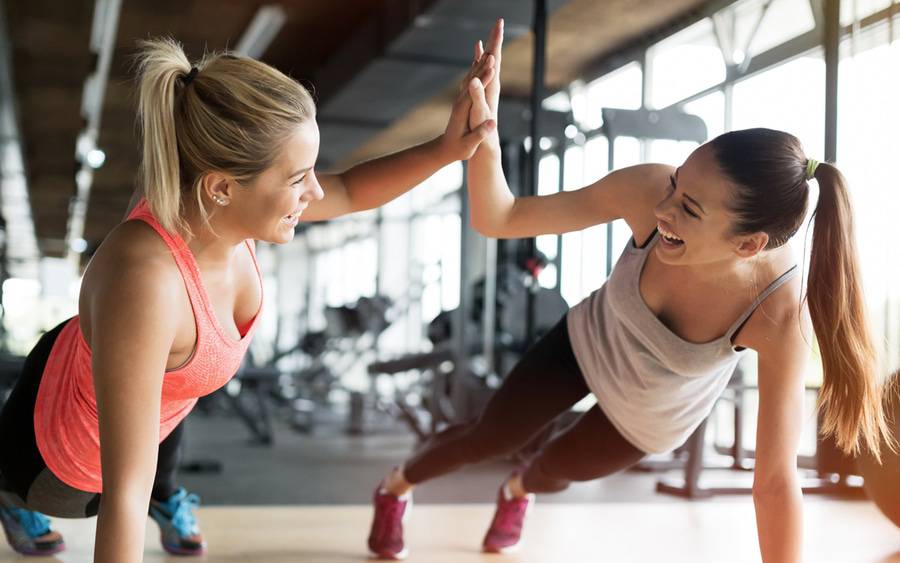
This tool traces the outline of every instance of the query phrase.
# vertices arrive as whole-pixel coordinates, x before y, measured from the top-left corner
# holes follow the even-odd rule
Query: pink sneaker
[[[371,552],[380,559],[390,559],[395,560],[404,559],[408,553],[403,540],[403,523],[408,516],[412,505],[412,497],[410,493],[399,497],[382,490],[380,483],[373,494],[374,516],[368,540],[368,545]]]
[[[505,482],[498,492],[496,511],[493,519],[483,541],[483,551],[490,553],[507,553],[515,550],[520,543],[524,520],[535,499],[535,494],[528,494],[522,499],[511,498],[507,499],[505,493]]]

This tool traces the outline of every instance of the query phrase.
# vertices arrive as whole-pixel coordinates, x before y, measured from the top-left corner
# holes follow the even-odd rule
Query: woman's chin
[[[287,230],[281,229],[277,231],[254,237],[255,240],[272,244],[284,244],[290,242],[294,239],[294,229]]]
[[[294,238],[294,231],[292,230],[287,233],[282,233],[278,236],[267,242],[270,242],[274,244],[285,244],[291,242]]]
[[[671,265],[679,265],[684,263],[685,248],[684,244],[674,247],[660,243],[655,246],[656,256],[663,263]]]

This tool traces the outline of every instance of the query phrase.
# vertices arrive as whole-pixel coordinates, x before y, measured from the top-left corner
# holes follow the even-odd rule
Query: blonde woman
[[[849,195],[843,176],[833,165],[808,159],[796,137],[780,131],[755,129],[727,133],[696,149],[680,167],[652,164],[621,169],[582,189],[535,197],[513,197],[501,170],[498,138],[492,133],[469,162],[468,181],[473,226],[486,237],[513,238],[570,232],[622,218],[634,234],[605,285],[570,310],[560,323],[530,349],[505,380],[476,422],[450,428],[382,479],[374,494],[375,513],[368,547],[382,558],[402,558],[406,553],[402,524],[414,486],[474,462],[516,451],[555,418],[591,393],[598,403],[502,483],[497,495],[495,516],[483,540],[484,551],[503,552],[517,547],[534,494],[564,491],[572,482],[591,480],[623,470],[649,454],[669,451],[681,444],[707,416],[741,356],[751,349],[758,353],[759,411],[753,495],[761,554],[764,562],[800,562],[802,538],[802,497],[795,467],[803,413],[804,376],[811,342],[810,321],[822,353],[824,380],[819,399],[824,431],[848,454],[866,447],[877,456],[886,428],[876,373],[875,349],[868,329],[858,270]],[[799,268],[787,243],[802,225],[808,205],[812,178],[819,184],[806,296],[802,295]],[[495,58],[495,76],[472,109],[473,123],[497,113],[503,26],[496,26],[488,50]]]
[[[237,370],[257,324],[263,297],[253,240],[281,244],[292,240],[298,220],[323,220],[380,206],[411,189],[447,163],[468,158],[495,124],[491,120],[469,130],[470,90],[460,91],[444,135],[422,145],[356,166],[338,175],[317,175],[314,168],[320,144],[313,100],[302,86],[273,68],[252,59],[215,53],[192,65],[176,42],[164,39],[142,42],[139,58],[139,121],[142,131],[141,200],[96,252],[84,275],[78,315],[45,334],[26,360],[24,370],[0,417],[0,471],[2,475],[0,518],[12,547],[21,553],[42,555],[62,550],[63,542],[41,513],[66,517],[98,516],[94,561],[116,563],[141,561],[147,510],[160,525],[163,547],[174,554],[201,554],[206,548],[192,512],[198,500],[173,484],[180,423],[200,397],[222,386]],[[492,79],[492,61],[485,59],[473,64],[465,84]]]

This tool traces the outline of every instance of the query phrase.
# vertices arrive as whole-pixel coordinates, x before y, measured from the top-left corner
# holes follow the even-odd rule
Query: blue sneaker
[[[204,555],[207,547],[197,524],[194,511],[199,505],[200,498],[195,494],[188,494],[184,488],[180,488],[167,500],[162,503],[151,498],[149,512],[152,519],[156,521],[160,528],[162,548],[169,553],[175,555]]]
[[[15,551],[23,555],[36,556],[42,556],[55,554],[65,550],[65,543],[60,533],[51,530],[49,518],[40,513],[0,503],[0,520],[9,544]]]

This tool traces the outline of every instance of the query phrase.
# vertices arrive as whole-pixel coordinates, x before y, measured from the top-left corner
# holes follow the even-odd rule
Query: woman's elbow
[[[502,229],[499,221],[493,220],[479,215],[474,213],[470,213],[470,220],[472,228],[481,235],[488,238],[504,238]]]

